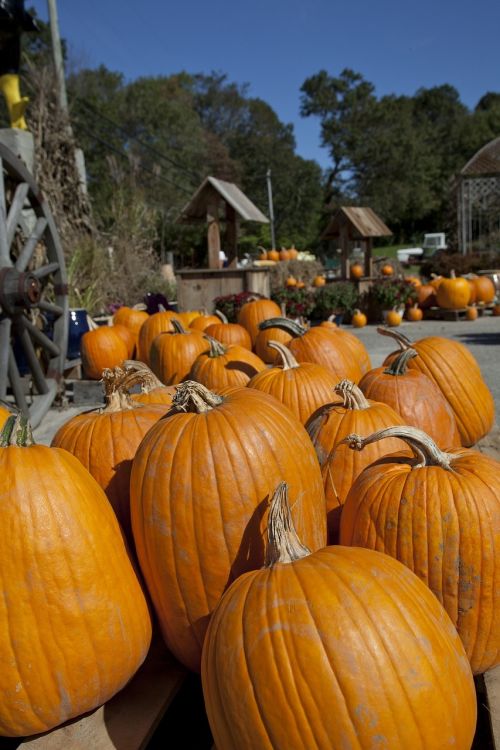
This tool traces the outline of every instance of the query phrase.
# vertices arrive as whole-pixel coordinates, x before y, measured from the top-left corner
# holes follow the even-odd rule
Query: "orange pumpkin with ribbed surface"
[[[16,424],[8,421],[0,438],[0,472],[4,497],[0,513],[2,589],[2,606],[0,610],[0,735],[19,737],[47,731],[64,722],[102,705],[125,685],[142,663],[148,651],[151,635],[151,625],[146,602],[128,557],[119,526],[104,492],[80,463],[66,451],[32,443],[30,432],[21,417]]]
[[[472,321],[477,319],[478,317],[478,310],[476,306],[468,306],[466,312],[466,319]]]
[[[184,329],[179,320],[173,320],[172,324],[175,330],[171,333],[161,333],[153,340],[150,351],[151,369],[165,385],[174,385],[179,383],[187,377],[196,358],[209,348],[207,340],[201,332],[191,329]]]
[[[415,454],[410,457],[393,456],[369,467],[358,477],[347,498],[341,520],[341,543],[372,548],[395,557],[416,573],[429,587],[443,605],[460,634],[474,673],[481,673],[500,663],[500,536],[499,532],[500,506],[500,462],[479,452],[461,448],[443,453],[424,432],[405,426],[381,431],[363,438],[354,434],[348,439],[352,448],[359,450],[388,436],[404,440]]]
[[[133,332],[137,341],[140,329],[149,316],[148,313],[143,310],[123,306],[117,310],[113,317],[113,325],[123,325]]]
[[[352,316],[352,323],[353,327],[357,328],[361,328],[367,326],[367,316],[358,309],[355,309]]]
[[[364,275],[364,268],[361,264],[357,263],[354,264],[350,266],[350,275],[352,279],[357,280],[361,279]]]
[[[402,316],[397,309],[393,309],[388,311],[386,317],[386,324],[392,327],[396,327],[400,325],[402,321]]]
[[[0,405],[0,429],[4,425],[9,416],[11,416],[11,412],[6,408]]]
[[[201,316],[201,311],[190,310],[188,311],[177,313],[177,318],[181,321],[182,325],[186,328],[190,327],[191,323]]]
[[[252,377],[266,368],[265,364],[258,356],[247,349],[236,345],[225,346],[216,340],[206,335],[208,342],[208,350],[199,355],[192,366],[189,378],[198,382],[210,389],[218,389],[231,386],[246,386]]]
[[[85,377],[90,379],[99,380],[104,369],[108,368],[112,368],[121,364],[123,360],[127,359],[129,355],[127,346],[119,335],[112,326],[102,326],[86,332],[81,339],[80,346],[82,365]]]
[[[137,553],[158,617],[166,643],[177,658],[193,670],[199,671],[202,644],[211,613],[230,582],[244,571],[260,567],[265,560],[262,539],[269,499],[276,484],[284,477],[292,486],[298,500],[294,507],[294,517],[307,545],[316,550],[326,542],[325,504],[318,461],[304,428],[288,410],[270,396],[248,388],[224,389],[219,396],[199,384],[187,381],[178,387],[174,402],[179,411],[158,422],[144,439],[134,461],[131,480],[132,523]]]
[[[405,449],[404,443],[395,439],[390,444],[369,446],[370,453],[361,454],[350,451],[342,442],[346,436],[353,432],[369,433],[375,429],[404,424],[403,419],[391,407],[386,404],[372,400],[368,401],[358,387],[347,379],[337,384],[334,390],[339,398],[319,409],[306,423],[306,428],[317,453],[321,465],[327,506],[329,543],[337,543],[341,508],[354,481],[365,467],[385,454]]]
[[[105,492],[127,537],[128,541],[132,542],[130,519],[129,487],[132,462],[141,440],[155,422],[165,415],[170,408],[170,404],[142,404],[130,398],[128,391],[132,386],[144,381],[144,376],[129,366],[124,369],[106,370],[102,373],[106,403],[104,408],[79,414],[73,417],[60,427],[52,441],[52,446],[65,449],[74,455],[91,474]]]
[[[488,304],[494,301],[496,290],[493,282],[487,275],[482,275],[471,279],[476,292],[475,301],[478,303]]]
[[[423,309],[438,305],[435,294],[436,290],[431,284],[425,284],[417,289],[417,298],[419,306]]]
[[[193,320],[189,325],[191,329],[199,331],[204,332],[209,325],[217,325],[221,323],[221,319],[216,315],[202,314]]]
[[[478,363],[470,351],[461,343],[442,337],[425,337],[413,343],[401,333],[379,328],[377,332],[391,337],[397,341],[401,350],[411,347],[416,350],[419,356],[409,361],[408,368],[420,370],[435,382],[452,408],[463,445],[470,446],[486,435],[494,425],[495,407],[492,395],[482,377]],[[398,353],[396,352],[387,357],[384,364],[389,364]]]
[[[420,309],[417,302],[413,306],[409,307],[406,313],[406,317],[408,321],[415,322],[420,322],[423,318],[423,313],[421,307]]]
[[[206,710],[217,750],[373,750],[378,747],[393,750],[442,750],[446,747],[470,750],[477,720],[474,684],[463,646],[448,616],[423,583],[398,561],[371,550],[333,546],[311,553],[295,530],[284,488],[280,485],[271,502],[266,567],[240,577],[224,595],[211,620],[203,651],[202,678]],[[298,496],[290,492],[291,503],[300,501]]]
[[[375,368],[365,375],[358,385],[367,398],[388,404],[402,417],[403,423],[423,430],[443,449],[462,445],[453,411],[438,387],[429,377],[419,370],[409,369],[408,365],[411,359],[418,356],[416,350],[409,348],[403,351],[386,367]]]
[[[450,278],[443,278],[436,292],[437,304],[441,307],[447,309],[460,309],[465,307],[469,302],[471,294],[469,282],[464,277],[456,277],[455,271],[451,270]]]
[[[112,325],[112,329],[126,345],[128,354],[127,353],[127,358],[131,358],[134,353],[136,345],[136,337],[132,330],[121,324]]]
[[[249,333],[252,341],[253,346],[259,332],[259,323],[269,319],[281,315],[281,308],[273,301],[269,299],[258,299],[245,303],[240,310],[238,316],[238,324],[242,325]]]
[[[238,345],[252,351],[252,341],[249,333],[243,326],[236,323],[229,323],[227,317],[217,310],[218,323],[208,326],[205,330],[206,334],[214,338],[224,345]]]
[[[275,318],[261,322],[260,329],[265,330],[272,328],[280,328],[291,334],[293,338],[288,342],[288,347],[298,362],[308,362],[322,365],[331,372],[338,380],[347,377],[357,382],[361,377],[361,370],[359,362],[352,353],[344,338],[338,335],[335,329],[329,329],[319,326],[308,329],[286,318]]]
[[[272,260],[276,262],[280,260],[279,252],[275,249],[272,249],[267,252],[267,260]]]
[[[167,332],[172,332],[174,329],[172,321],[179,318],[176,312],[163,310],[150,316],[142,326],[139,333],[137,349],[137,358],[149,366],[151,366],[150,355],[151,346],[153,341],[160,333]]]
[[[301,422],[305,423],[318,408],[331,400],[332,391],[337,381],[334,375],[328,370],[320,365],[309,363],[299,363],[288,348],[279,342],[271,341],[268,345],[276,350],[282,362],[280,367],[267,368],[254,376],[248,383],[248,387],[270,394],[290,409]]]
[[[292,339],[292,335],[290,333],[279,328],[270,328],[263,330],[259,330],[255,344],[255,352],[266,364],[274,364],[280,361],[280,357],[277,350],[269,346],[269,341],[276,341],[283,344],[287,344]]]
[[[372,366],[370,357],[366,348],[362,341],[353,333],[337,326],[332,332],[336,336],[340,339],[344,347],[350,352],[352,357],[357,361],[360,370],[362,374],[370,370]]]

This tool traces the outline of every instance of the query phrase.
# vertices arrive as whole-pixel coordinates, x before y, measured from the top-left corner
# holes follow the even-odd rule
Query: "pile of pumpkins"
[[[427,283],[422,284],[418,278],[414,277],[408,279],[415,287],[417,295],[417,303],[407,311],[408,320],[422,320],[422,311],[431,307],[438,307],[449,310],[466,310],[466,319],[475,320],[478,316],[478,308],[495,303],[496,291],[493,281],[486,275],[478,276],[474,275],[458,276],[452,271],[449,278],[441,276],[435,276]],[[500,315],[500,304],[493,304],[492,315]]]
[[[152,631],[147,597],[167,646],[186,667],[201,674],[207,714],[217,750],[293,750],[357,748],[470,749],[475,731],[476,701],[473,677],[500,663],[500,463],[470,448],[493,427],[495,404],[473,356],[463,344],[434,336],[413,343],[396,331],[383,329],[399,347],[376,369],[356,335],[327,324],[309,330],[283,318],[269,299],[247,302],[234,325],[203,314],[189,320],[164,311],[140,320],[134,311],[121,309],[114,320],[132,333],[138,356],[103,372],[106,406],[72,418],[59,429],[51,447],[34,445],[24,419],[8,418],[0,438],[0,475],[4,484],[2,566],[0,734],[22,736],[47,730],[104,702],[128,681],[146,655]]]

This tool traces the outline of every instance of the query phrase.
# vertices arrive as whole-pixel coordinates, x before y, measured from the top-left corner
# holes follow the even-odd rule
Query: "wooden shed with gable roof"
[[[207,222],[208,266],[211,270],[220,268],[220,251],[224,250],[227,256],[229,266],[235,267],[237,262],[238,229],[240,221],[250,221],[260,223],[269,223],[268,219],[236,185],[213,177],[208,176],[194,194],[177,219],[177,223],[190,223]],[[225,222],[225,240],[223,248],[221,244],[221,222]]]
[[[364,251],[364,267],[365,277],[373,277],[372,249],[373,245],[373,238],[378,237],[392,236],[392,232],[371,208],[365,207],[343,206],[336,210],[322,236],[326,240],[336,240],[342,252],[341,257],[341,277],[347,280],[350,276],[350,254],[355,246],[360,246]]]

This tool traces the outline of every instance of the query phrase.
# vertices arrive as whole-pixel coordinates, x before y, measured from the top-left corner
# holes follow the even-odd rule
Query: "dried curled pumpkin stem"
[[[407,372],[408,366],[408,361],[418,355],[416,350],[410,347],[411,348],[404,349],[391,363],[384,371],[384,374],[387,374],[395,376],[403,375]]]
[[[358,386],[353,382],[347,379],[343,379],[334,388],[335,393],[343,399],[343,406],[350,410],[361,410],[369,408],[370,404]]]
[[[19,414],[10,416],[7,420],[0,434],[0,447],[4,448],[9,446],[28,447],[34,444],[31,426],[27,418],[24,414],[20,413]]]
[[[289,370],[300,366],[290,349],[280,342],[272,340],[268,341],[268,346],[278,351],[281,357],[282,363],[282,367],[283,371]]]
[[[400,332],[389,328],[377,327],[377,331],[380,335],[387,336],[395,340],[399,345],[401,350],[405,350],[413,345],[412,344],[411,340],[406,336]]]
[[[259,330],[266,330],[270,328],[278,328],[287,332],[296,337],[302,336],[306,333],[307,329],[306,327],[295,322],[287,318],[278,317],[259,322]]]
[[[214,314],[220,319],[222,323],[227,324],[228,324],[228,319],[226,315],[221,311],[216,309]]]
[[[278,563],[289,563],[311,554],[311,550],[300,541],[293,522],[288,497],[288,486],[285,482],[281,482],[276,489],[271,500],[267,527],[268,539],[265,561],[265,567],[271,567]]]
[[[424,431],[408,426],[395,426],[379,430],[366,438],[354,433],[347,436],[339,444],[348,444],[351,449],[360,451],[368,445],[384,438],[399,438],[408,444],[418,462],[412,469],[430,466],[437,466],[452,471],[452,463],[459,455],[441,451],[431,438]]]
[[[102,380],[105,398],[105,406],[99,410],[100,414],[106,414],[139,408],[143,408],[144,405],[132,399],[129,390],[134,386],[138,384],[142,386],[143,383],[149,381],[149,374],[147,370],[125,367],[105,368],[102,373]]]
[[[140,384],[142,393],[148,393],[157,388],[164,388],[165,386],[145,363],[135,360],[124,360],[123,365],[127,372],[134,371],[141,377],[137,382]],[[137,383],[133,383],[130,385],[134,385]]]
[[[172,406],[181,411],[195,413],[203,413],[209,411],[223,402],[223,397],[214,393],[201,384],[194,381],[187,381],[177,386],[175,394],[172,400]]]

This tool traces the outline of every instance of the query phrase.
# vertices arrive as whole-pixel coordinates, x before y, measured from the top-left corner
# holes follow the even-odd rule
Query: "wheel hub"
[[[39,280],[32,272],[19,272],[15,268],[5,267],[0,270],[0,305],[5,312],[11,315],[36,306],[40,300],[42,288]]]

